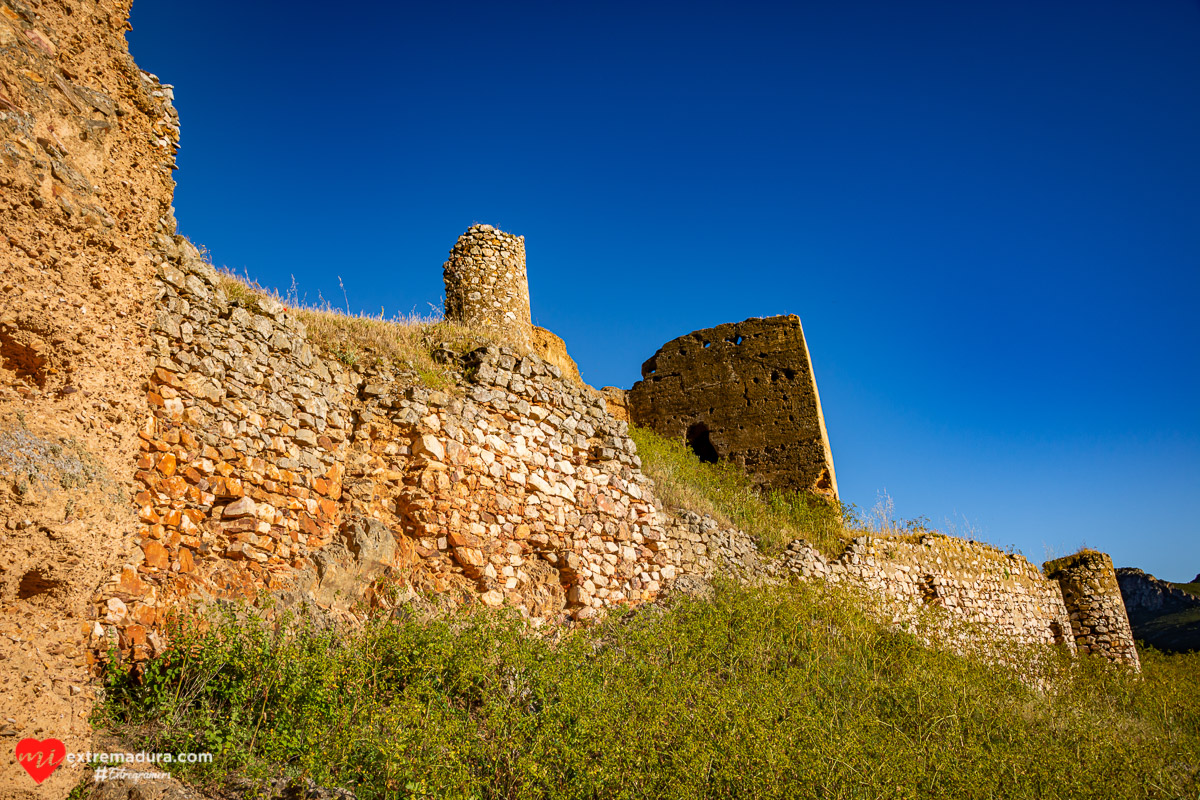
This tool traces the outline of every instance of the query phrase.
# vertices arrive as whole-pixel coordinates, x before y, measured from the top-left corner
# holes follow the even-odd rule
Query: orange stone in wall
[[[174,500],[182,499],[186,496],[189,487],[187,482],[182,476],[174,475],[161,483],[160,490],[169,497]]]
[[[155,370],[154,376],[158,384],[165,384],[177,388],[181,385],[174,373],[160,367]]]
[[[120,578],[117,585],[117,591],[135,597],[140,597],[146,594],[149,590],[149,586],[139,578],[136,569],[130,566],[126,566],[122,570]]]
[[[169,568],[169,558],[165,547],[157,541],[153,540],[148,540],[142,544],[141,548],[145,556],[145,562],[147,566],[154,567],[163,570]]]
[[[321,530],[320,526],[306,513],[299,513],[300,529],[306,534],[311,536],[318,535]]]
[[[143,604],[138,604],[133,610],[132,615],[133,619],[140,625],[149,627],[153,625],[157,616],[156,608]]]
[[[144,627],[140,625],[130,625],[121,632],[122,643],[126,648],[144,646],[146,642],[146,632]]]

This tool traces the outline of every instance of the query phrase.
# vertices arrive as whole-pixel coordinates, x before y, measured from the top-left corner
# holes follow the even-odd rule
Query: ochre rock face
[[[628,391],[612,386],[607,386],[600,389],[600,394],[605,399],[607,412],[619,421],[630,422]]]
[[[570,356],[563,339],[547,329],[537,326],[532,326],[532,350],[541,358],[559,368],[562,372],[563,377],[577,385],[583,386],[584,384],[577,365]]]
[[[132,464],[145,452],[137,431],[147,415],[144,379],[149,374],[148,331],[155,319],[153,276],[156,244],[174,231],[172,170],[179,129],[170,87],[137,70],[124,41],[130,0],[0,0],[0,596],[0,643],[2,728],[14,743],[24,737],[61,739],[69,752],[92,748],[88,721],[96,690],[89,680],[88,657],[107,649],[109,629],[91,613],[93,596],[103,586],[118,610],[124,602],[114,594],[142,586],[138,563],[125,572],[121,565],[143,555],[132,546],[138,523],[132,504]],[[0,759],[0,796],[65,797],[79,778],[72,770],[58,769],[39,788],[20,766],[10,745]],[[145,564],[161,558],[161,548],[148,547]]]
[[[811,363],[799,317],[790,315],[751,319],[694,332],[670,341],[642,366],[643,380],[636,383],[628,395],[631,421],[671,438],[685,439],[703,460],[726,459],[739,464],[762,485],[781,490],[812,490],[837,499],[836,478]]]

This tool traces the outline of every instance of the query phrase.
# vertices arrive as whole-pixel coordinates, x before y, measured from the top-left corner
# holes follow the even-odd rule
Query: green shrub
[[[711,602],[682,599],[666,610],[647,609],[551,639],[531,637],[513,614],[468,612],[431,622],[379,617],[355,633],[336,635],[299,622],[268,624],[252,615],[228,613],[204,626],[191,619],[175,629],[171,652],[149,666],[140,683],[113,669],[104,714],[109,725],[148,749],[210,751],[215,763],[186,767],[185,778],[215,785],[233,773],[253,779],[287,774],[354,789],[361,799],[420,797],[471,798],[1070,798],[1196,797],[1200,747],[1200,657],[1144,653],[1144,680],[1093,658],[1051,667],[1046,694],[1017,682],[1013,671],[923,647],[910,635],[870,623],[854,600],[829,587],[753,589],[724,585]]]

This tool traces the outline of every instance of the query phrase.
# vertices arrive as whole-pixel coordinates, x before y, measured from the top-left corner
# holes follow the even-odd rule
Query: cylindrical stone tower
[[[1044,566],[1047,577],[1058,582],[1068,611],[1075,640],[1080,651],[1103,656],[1113,661],[1125,663],[1140,671],[1140,662],[1123,599],[1111,559],[1108,555],[1097,551],[1085,550],[1074,555],[1048,562]]]
[[[524,239],[498,230],[489,225],[473,225],[458,240],[444,266],[445,296],[445,318],[487,330],[501,340],[531,347],[533,338]]]

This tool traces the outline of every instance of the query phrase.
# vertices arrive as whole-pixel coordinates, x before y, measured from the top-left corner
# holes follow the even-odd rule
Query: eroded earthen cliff
[[[172,172],[179,129],[169,89],[138,70],[126,48],[129,0],[3,0],[0,4],[0,598],[0,709],[0,732],[7,736],[57,737],[70,749],[86,749],[91,735],[87,720],[94,694],[87,666],[87,643],[95,623],[87,615],[93,596],[136,534],[136,520],[128,502],[133,477],[127,467],[138,451],[137,428],[145,413],[146,348],[152,319],[150,239],[157,232],[172,232]],[[19,796],[33,788],[6,745],[0,758],[0,784]],[[40,788],[44,796],[64,796],[72,777],[61,769]]]

